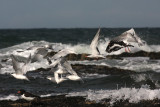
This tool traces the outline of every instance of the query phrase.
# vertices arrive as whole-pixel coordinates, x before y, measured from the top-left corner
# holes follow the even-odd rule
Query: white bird
[[[32,46],[26,49],[29,50],[37,50],[39,48],[52,49],[52,45],[51,44],[47,44],[43,46]]]
[[[68,72],[58,63],[58,65],[57,63],[57,69],[53,69],[56,68],[56,67],[55,67],[50,70],[53,72],[54,72],[54,77],[50,76],[49,76],[46,78],[53,82],[58,84],[68,79],[61,76],[66,73]]]
[[[44,60],[45,58],[47,60],[50,65],[51,62],[47,55],[48,55],[49,51],[49,47],[47,44],[46,46],[40,47],[34,47],[32,48],[36,51],[35,52],[32,58],[31,62],[38,62],[36,61],[40,62]],[[30,49],[32,49],[31,47]]]
[[[87,56],[88,57],[100,57],[104,58],[104,56],[100,55],[100,52],[98,48],[98,42],[100,34],[100,28],[99,28],[95,36],[90,45],[91,51],[92,51],[91,55]]]
[[[53,81],[53,78],[56,82],[58,84],[64,81],[70,79],[68,80],[78,81],[79,81],[79,80],[83,82],[83,81],[72,68],[68,61],[67,62],[64,56],[62,59],[61,57],[61,61],[60,59],[57,65],[58,67],[57,66],[58,69],[57,70],[53,70],[52,68],[52,70],[54,73],[54,78],[50,77],[47,79],[51,80],[52,79]],[[65,76],[67,77],[62,77],[63,74],[67,75]]]
[[[56,82],[58,84],[66,80],[67,80],[67,78],[63,78],[62,75],[63,74],[64,74],[68,73],[61,64],[64,62],[64,58],[58,58],[57,56],[58,59],[54,61],[54,63],[52,65],[51,71],[54,72],[54,77],[50,76],[49,76],[46,78],[55,83]]]
[[[123,33],[119,36],[114,38],[111,40],[110,41],[106,49],[106,52],[111,53],[111,52],[120,50],[121,48],[125,48],[126,53],[127,52],[126,47],[127,47],[129,52],[130,52],[129,47],[135,47],[129,43],[138,43],[139,46],[143,46],[145,43],[146,42],[142,41],[140,37],[138,37],[133,28]]]
[[[27,66],[31,61],[31,53],[30,55],[25,63],[19,62],[18,61],[15,57],[16,56],[12,55],[11,56],[13,67],[15,71],[15,73],[10,74],[17,79],[28,80],[29,82],[29,80],[25,75],[27,71]]]
[[[63,57],[67,56],[69,54],[75,54],[77,53],[72,50],[66,49],[64,49],[60,51],[54,55],[51,59],[54,59],[55,60],[60,58]]]
[[[80,81],[84,82],[83,81],[81,78],[81,76],[80,78],[77,74],[72,68],[69,62],[65,60],[67,59],[64,59],[66,58],[62,59],[61,64],[63,68],[63,70],[64,68],[66,72],[67,70],[68,74],[66,75],[66,79],[67,78],[70,80],[76,81]]]
[[[47,79],[53,82],[53,83],[57,83],[55,79],[55,77],[49,76],[47,76]]]
[[[54,77],[50,76],[49,76],[46,78],[54,83],[57,83],[58,84],[68,79],[61,77],[59,77],[58,73],[54,73]]]
[[[73,53],[71,54],[75,54],[77,53],[73,51],[68,49],[64,49],[62,50],[57,53],[52,57],[47,60],[50,60],[51,62],[51,65],[49,66],[53,67],[58,64],[61,60],[61,58],[68,56],[66,55]],[[54,61],[51,61],[52,59]]]
[[[54,77],[57,84],[58,84],[68,79],[63,77],[62,78],[62,74],[58,71],[55,71],[54,73]],[[60,77],[59,75],[60,73],[61,75]]]

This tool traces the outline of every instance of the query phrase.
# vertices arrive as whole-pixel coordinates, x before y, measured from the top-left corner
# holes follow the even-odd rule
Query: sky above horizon
[[[160,27],[160,0],[0,0],[0,27],[1,29],[6,28],[84,28],[105,27]]]

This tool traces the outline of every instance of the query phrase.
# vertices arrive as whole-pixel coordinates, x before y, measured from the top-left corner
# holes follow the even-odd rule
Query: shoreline
[[[137,103],[129,103],[129,101],[127,100],[123,100],[117,101],[113,104],[114,105],[110,104],[110,99],[105,99],[100,102],[91,101],[87,100],[83,97],[78,96],[74,97],[65,97],[65,95],[57,95],[59,96],[54,96],[39,98],[41,99],[36,99],[30,102],[31,101],[28,101],[21,99],[14,101],[8,100],[4,100],[0,101],[0,106],[3,107],[11,106],[12,107],[19,107],[38,106],[36,107],[40,106],[55,107],[78,107],[82,106],[89,107],[106,107],[111,106],[128,107],[140,107],[138,106],[145,107],[156,107],[160,106],[160,100],[156,99],[152,100],[143,100]]]

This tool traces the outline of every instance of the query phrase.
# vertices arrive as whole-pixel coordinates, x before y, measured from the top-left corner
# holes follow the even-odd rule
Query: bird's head
[[[22,89],[17,92],[17,93],[22,95],[22,93],[23,95],[26,91]]]

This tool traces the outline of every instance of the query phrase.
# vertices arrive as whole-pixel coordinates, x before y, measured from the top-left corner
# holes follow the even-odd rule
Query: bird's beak
[[[21,93],[21,91],[16,92],[19,93]]]
[[[86,55],[85,58],[89,58],[89,55]]]

